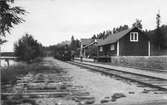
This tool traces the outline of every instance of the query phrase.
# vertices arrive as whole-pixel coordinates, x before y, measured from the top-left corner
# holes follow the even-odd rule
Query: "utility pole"
[[[156,39],[155,40],[157,41],[155,41],[157,45],[159,50],[160,50],[160,48],[162,44],[162,36],[160,28],[161,18],[160,14],[160,10],[158,10],[158,12],[156,16],[156,26],[157,24],[156,29]]]

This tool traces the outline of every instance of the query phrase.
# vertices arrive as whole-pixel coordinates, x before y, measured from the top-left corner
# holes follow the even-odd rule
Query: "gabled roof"
[[[92,39],[81,39],[81,45],[85,45],[84,46],[89,44],[94,40]]]
[[[109,35],[106,39],[102,40],[104,39],[99,40],[98,42],[98,46],[106,45],[109,44],[117,42],[117,41],[127,34],[132,30],[137,27],[134,27],[120,32],[118,32],[114,34]]]

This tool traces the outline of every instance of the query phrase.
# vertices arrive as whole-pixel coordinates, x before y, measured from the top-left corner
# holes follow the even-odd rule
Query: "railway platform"
[[[101,63],[93,62],[93,59],[88,59],[84,58],[82,62],[82,63],[91,65],[95,66],[99,66],[102,67],[116,70],[123,71],[131,73],[139,74],[149,76],[158,78],[165,79],[167,80],[167,72],[154,72],[150,70],[143,70],[134,68],[126,67],[118,66],[110,65],[106,63],[107,64],[102,63],[104,64]],[[77,62],[81,62],[79,58],[77,58],[73,61]]]

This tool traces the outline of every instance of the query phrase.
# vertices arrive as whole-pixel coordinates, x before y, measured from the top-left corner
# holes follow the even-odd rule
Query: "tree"
[[[96,39],[96,35],[94,34],[91,39]]]
[[[160,25],[161,19],[160,13],[159,13],[157,14],[156,15],[156,28],[153,30],[146,30],[145,32],[149,37],[151,41],[154,45],[155,49],[157,49],[162,50],[160,49],[164,50],[162,49],[167,49],[167,26],[165,25],[160,26],[162,25]]]
[[[156,24],[158,30],[160,27],[160,19],[161,17],[159,11],[158,14],[156,16]]]
[[[156,46],[160,49],[163,47],[164,47],[164,41],[165,41],[163,33],[162,33],[160,25],[161,19],[161,17],[159,11],[156,15],[156,27],[154,39],[153,41]]]
[[[70,45],[72,50],[74,50],[76,45],[75,44],[75,40],[73,35],[71,38],[71,45]]]
[[[6,42],[8,41],[6,40],[4,40],[0,39],[0,45]]]
[[[159,13],[156,15],[156,36],[155,43],[160,49],[161,44],[162,36],[160,28],[160,17],[161,17]]]
[[[92,38],[92,39],[96,39],[94,38],[99,39],[106,39],[108,36],[116,33],[119,32],[126,30],[129,28],[128,25],[122,25],[124,26],[120,26],[116,28],[115,27],[111,30],[107,30],[99,33],[97,35],[93,35]]]
[[[74,55],[78,56],[79,54],[78,48],[80,48],[80,41],[78,39],[74,39],[74,36],[72,36],[71,39],[71,43],[69,47],[71,49],[72,55]]]
[[[5,33],[10,33],[10,31],[14,26],[15,25],[19,25],[17,24],[24,22],[25,20],[20,16],[23,15],[24,15],[26,11],[20,7],[16,6],[11,6],[12,3],[14,3],[14,0],[0,0],[0,36],[4,36],[7,34]]]
[[[132,24],[132,27],[136,27],[140,29],[144,28],[143,27],[141,21],[142,23],[142,20],[136,19],[136,22]]]
[[[162,25],[160,28],[161,36],[162,34],[161,47],[163,49],[167,49],[167,25]]]
[[[14,44],[14,49],[16,57],[18,57],[18,60],[28,62],[26,63],[30,63],[36,58],[41,57],[43,53],[42,52],[42,45],[35,40],[30,34],[25,34],[25,36],[24,36],[20,39],[19,39],[17,43]]]
[[[113,34],[117,33],[116,32],[116,28],[113,28]]]

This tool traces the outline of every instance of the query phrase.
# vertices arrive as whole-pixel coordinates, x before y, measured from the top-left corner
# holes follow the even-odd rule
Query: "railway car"
[[[64,53],[62,60],[65,61],[70,61],[72,57],[71,56],[71,51],[69,50],[65,50]]]
[[[70,61],[72,58],[71,52],[70,48],[69,48],[66,46],[58,49],[56,49],[54,58],[55,57],[57,59],[64,61]]]

